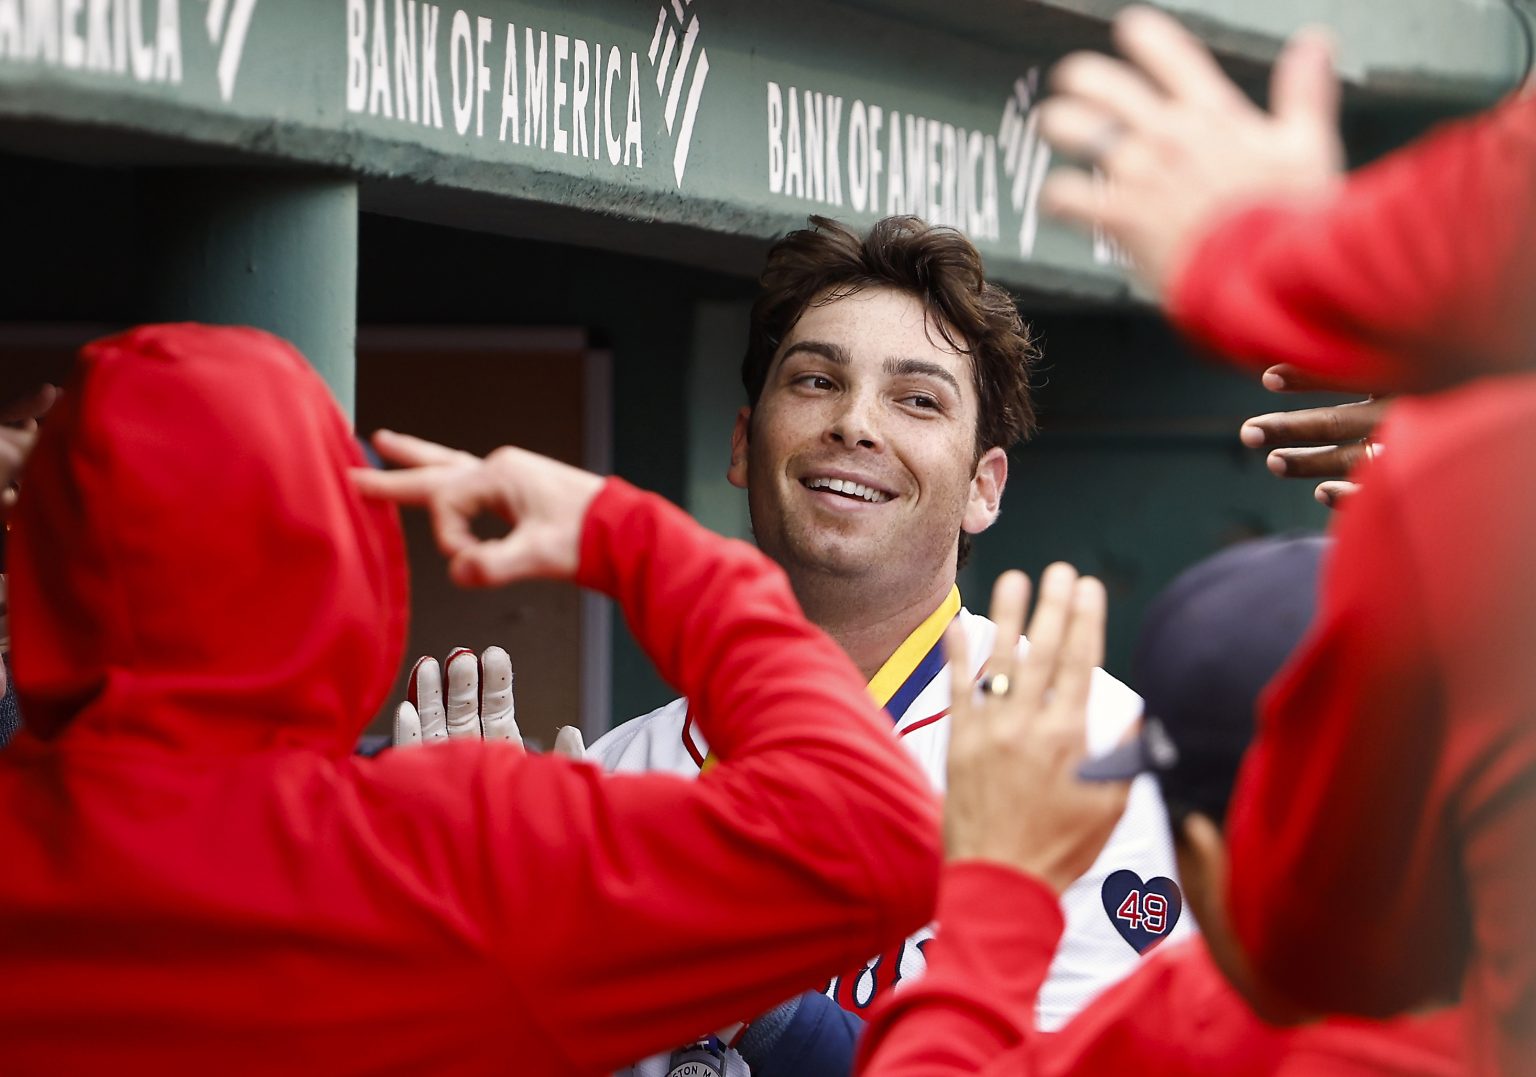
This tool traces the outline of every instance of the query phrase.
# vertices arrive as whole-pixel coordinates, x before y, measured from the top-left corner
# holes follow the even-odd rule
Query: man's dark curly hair
[[[952,228],[932,226],[914,215],[883,218],[863,236],[843,224],[821,216],[811,216],[808,228],[792,231],[771,247],[751,314],[747,349],[741,369],[749,404],[756,407],[773,360],[787,334],[811,305],[826,303],[870,287],[890,287],[921,298],[947,345],[970,356],[979,404],[974,460],[994,445],[1007,450],[1034,433],[1037,424],[1030,389],[1031,372],[1040,352],[1010,293],[986,281],[980,253],[966,237]],[[960,535],[960,563],[969,553],[969,535]]]

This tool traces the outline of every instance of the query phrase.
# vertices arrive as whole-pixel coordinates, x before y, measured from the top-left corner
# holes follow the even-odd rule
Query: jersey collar
[[[893,722],[899,722],[907,709],[946,665],[942,644],[943,633],[961,609],[961,597],[957,586],[953,586],[944,601],[904,640],[868,683],[867,688],[876,703],[884,708]],[[685,747],[703,772],[709,771],[717,760],[712,750],[702,757],[692,738],[692,717],[690,712],[685,715],[682,737]]]
[[[868,689],[877,704],[885,708],[893,721],[899,721],[906,710],[943,668],[945,664],[942,643],[942,635],[961,608],[961,598],[957,586],[953,586],[944,601],[904,640],[868,683]]]

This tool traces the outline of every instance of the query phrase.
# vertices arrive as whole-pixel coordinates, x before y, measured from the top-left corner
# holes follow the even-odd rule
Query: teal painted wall
[[[1063,559],[1104,578],[1111,598],[1106,668],[1128,678],[1132,648],[1145,604],[1184,567],[1234,541],[1265,534],[1326,526],[1328,512],[1312,499],[1312,483],[1275,479],[1264,466],[1262,453],[1241,447],[1236,434],[1243,418],[1297,403],[1267,392],[1253,379],[1195,357],[1154,316],[1043,316],[1033,320],[1046,341],[1039,396],[1043,433],[1012,453],[1003,513],[997,524],[978,539],[971,564],[962,574],[962,588],[973,608],[984,609],[992,579],[1005,568],[1020,567],[1035,576],[1052,560]]]
[[[0,155],[0,234],[4,234],[6,258],[0,273],[0,323],[65,324],[111,327],[152,320],[190,320],[257,325],[295,342],[320,370],[345,410],[351,411],[358,222],[356,186],[347,180],[311,174],[193,169],[153,170],[90,168]]]

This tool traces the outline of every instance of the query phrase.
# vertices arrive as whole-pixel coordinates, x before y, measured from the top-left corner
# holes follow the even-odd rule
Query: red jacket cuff
[[[650,497],[654,497],[615,476],[609,476],[589,507],[582,525],[578,566],[575,581],[578,585],[612,595],[618,583],[618,566],[611,549],[614,536],[624,532],[624,520]]]
[[[1028,1011],[1032,1025],[1033,1009],[1066,925],[1057,895],[1039,879],[1002,864],[990,861],[972,860],[949,862],[941,880],[938,908],[939,944],[966,967],[966,976],[988,984],[995,1003]]]

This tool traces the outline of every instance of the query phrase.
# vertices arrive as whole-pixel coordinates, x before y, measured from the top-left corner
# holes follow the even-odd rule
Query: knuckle
[[[1323,410],[1319,416],[1322,431],[1326,439],[1337,442],[1347,440],[1350,435],[1348,426],[1345,420],[1345,416],[1338,407]]]
[[[491,452],[486,458],[487,463],[499,471],[506,471],[514,467],[521,454],[516,448],[509,446],[501,446]]]

